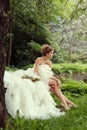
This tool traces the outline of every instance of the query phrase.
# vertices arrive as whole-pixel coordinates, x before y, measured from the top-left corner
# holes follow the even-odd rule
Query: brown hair
[[[42,50],[41,48],[42,55],[46,56],[46,54],[52,51],[54,51],[54,50],[50,45],[46,44],[45,44],[42,46]]]

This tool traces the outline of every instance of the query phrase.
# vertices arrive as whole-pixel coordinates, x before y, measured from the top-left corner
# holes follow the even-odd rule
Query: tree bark
[[[5,104],[5,91],[3,79],[4,75],[5,65],[6,59],[5,44],[5,38],[8,31],[9,23],[9,12],[10,14],[9,9],[9,0],[0,0],[0,127],[4,128],[5,127],[5,123],[7,119],[8,115]]]
[[[9,67],[11,60],[12,48],[12,22],[13,24],[12,19],[12,12],[10,10],[10,14],[9,25],[10,23],[9,32],[10,35],[9,40],[9,48],[8,59],[7,64]]]

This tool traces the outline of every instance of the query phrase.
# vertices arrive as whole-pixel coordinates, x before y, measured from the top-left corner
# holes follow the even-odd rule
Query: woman
[[[63,95],[60,88],[61,88],[61,85],[59,79],[57,79],[57,78],[52,75],[54,74],[50,75],[49,79],[48,80],[48,85],[50,86],[50,90],[55,93],[58,98],[60,98],[61,102],[61,104],[66,110],[69,109],[71,108],[69,107],[75,106],[76,106],[76,105]],[[35,71],[40,77],[39,71],[38,70],[40,69],[38,69],[40,65],[45,65],[49,66],[50,69],[52,67],[52,63],[50,59],[52,59],[54,50],[52,47],[46,44],[42,46],[42,57],[37,58],[35,64]]]
[[[48,45],[43,45],[42,48],[42,56],[36,59],[35,63],[33,68],[30,68],[26,70],[18,70],[14,72],[11,72],[5,71],[4,80],[4,86],[7,88],[5,96],[6,107],[8,111],[8,112],[12,117],[16,118],[17,114],[21,117],[23,116],[24,118],[29,119],[29,118],[34,119],[38,118],[39,119],[47,119],[53,117],[58,117],[65,114],[63,113],[65,112],[61,112],[60,109],[56,108],[56,104],[53,99],[51,95],[50,96],[50,91],[54,92],[60,99],[65,109],[69,109],[75,103],[73,103],[63,95],[60,89],[60,85],[59,80],[54,77],[52,72],[51,69],[52,64],[50,60],[53,56],[53,48],[52,48]]]
[[[32,119],[37,119],[35,118],[42,119],[48,119],[52,117],[58,117],[65,114],[63,113],[65,112],[61,112],[60,109],[56,108],[56,104],[53,99],[51,95],[50,94],[49,87],[48,83],[50,75],[52,75],[53,74],[48,65],[44,65],[45,63],[39,66],[36,65],[38,64],[37,61],[38,61],[37,59],[33,68],[30,68],[26,70],[18,70],[14,72],[9,71],[5,71],[4,80],[4,85],[6,89],[5,98],[6,107],[8,111],[8,112],[14,119],[18,115],[27,119],[31,118]],[[41,63],[43,63],[42,61]],[[36,72],[38,71],[38,73]],[[38,70],[37,69],[38,67]]]

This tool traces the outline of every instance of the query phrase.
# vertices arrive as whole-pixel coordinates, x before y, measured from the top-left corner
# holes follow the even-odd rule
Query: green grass
[[[83,95],[85,96],[81,96],[78,98],[71,97],[71,98],[74,102],[78,104],[78,107],[76,108],[72,108],[71,110],[67,111],[65,115],[58,118],[53,118],[49,120],[37,120],[39,119],[33,120],[25,120],[24,118],[20,118],[14,119],[10,118],[9,123],[10,121],[12,125],[12,129],[7,126],[9,125],[7,125],[5,130],[86,130],[87,128],[87,95]]]

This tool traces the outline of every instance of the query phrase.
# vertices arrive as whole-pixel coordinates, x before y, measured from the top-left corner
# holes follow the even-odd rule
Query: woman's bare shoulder
[[[42,58],[43,57],[39,57],[34,61],[40,61]]]
[[[40,63],[42,61],[42,57],[38,57],[35,61],[35,63]]]

